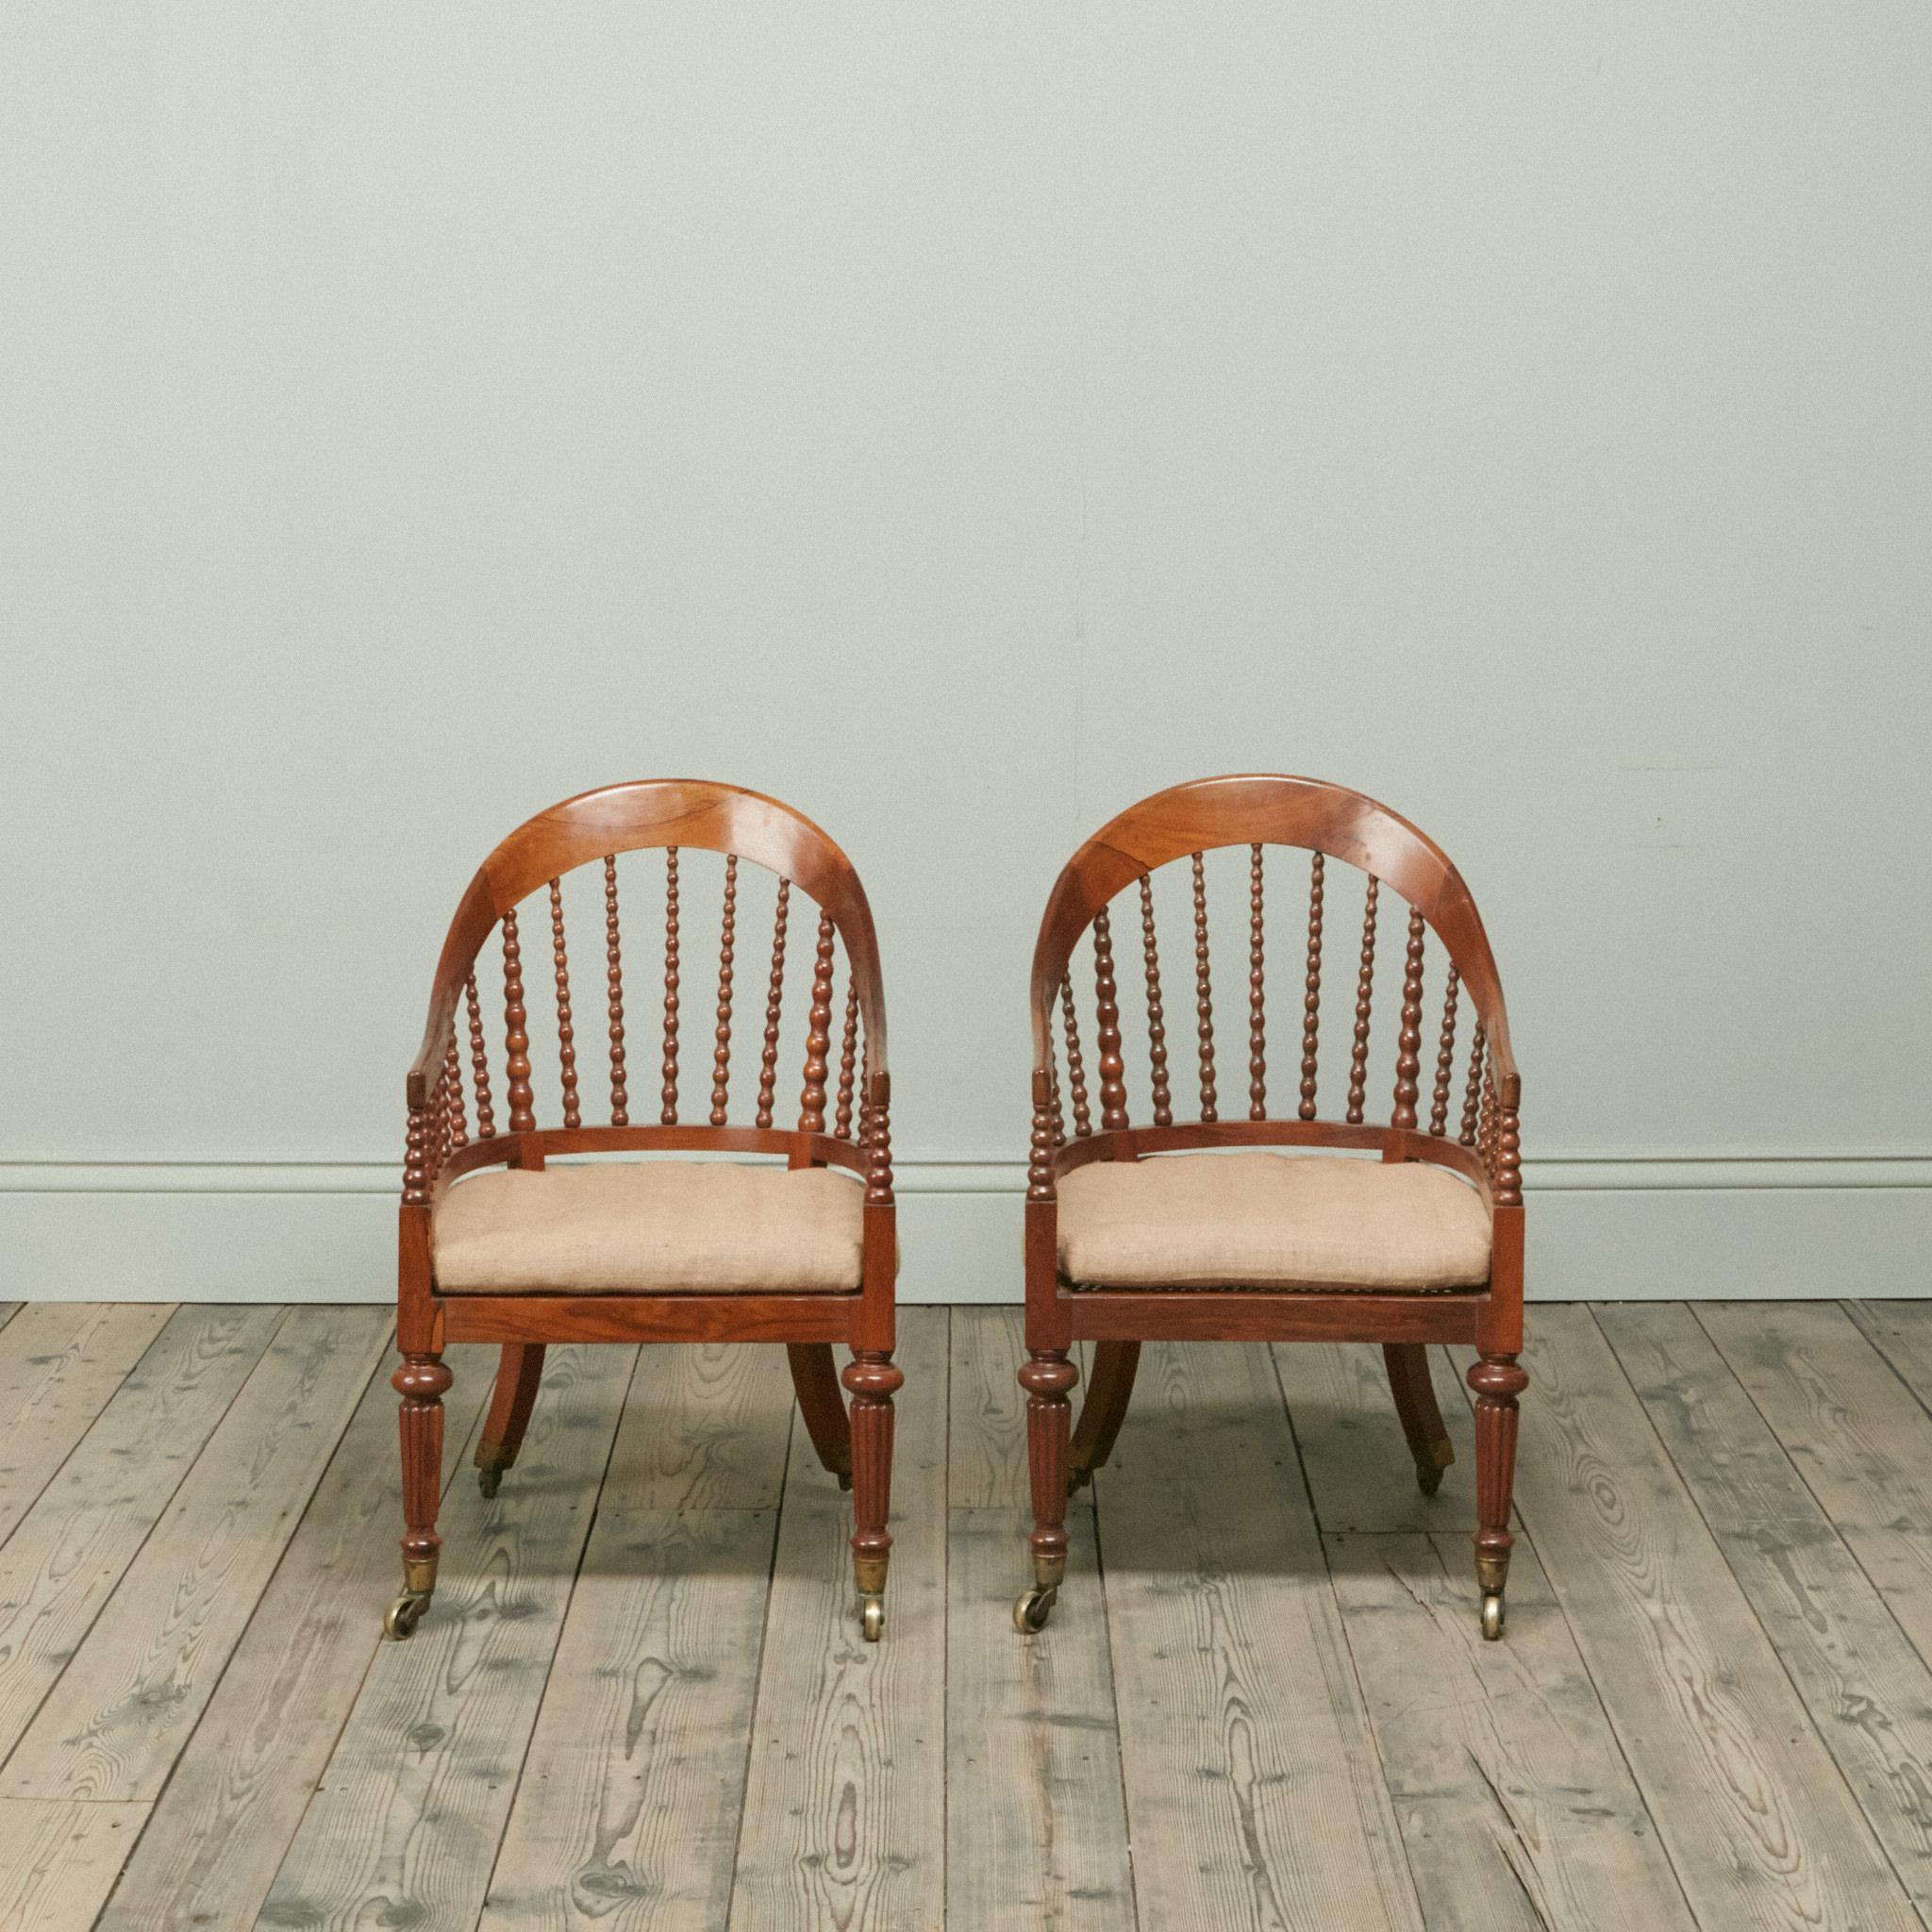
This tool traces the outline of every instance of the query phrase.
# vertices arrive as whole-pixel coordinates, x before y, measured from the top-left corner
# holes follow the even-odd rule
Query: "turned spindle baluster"
[[[514,907],[505,912],[502,922],[506,1008],[506,1044],[509,1129],[513,1134],[535,1130],[530,1061],[528,1058],[527,1014],[525,1005],[518,922]]]
[[[449,1148],[458,1149],[468,1144],[467,1127],[459,1057],[455,1028],[453,1024],[445,1053],[442,1075],[446,1108],[446,1136]]]
[[[1260,843],[1251,844],[1250,957],[1250,1120],[1259,1121],[1266,1119],[1264,943],[1263,889],[1263,849]]]
[[[822,911],[819,920],[799,1127],[802,1133],[824,1132],[831,1021],[834,946],[834,924],[830,913]]]
[[[850,975],[844,1011],[840,1070],[837,1091],[834,1133],[839,1140],[851,1140],[858,1019],[858,990],[856,973]]]
[[[1104,906],[1093,917],[1093,938],[1096,984],[1097,1070],[1099,1074],[1103,1129],[1124,1128],[1128,1124],[1116,985],[1111,950],[1109,914]]]
[[[1452,962],[1447,971],[1442,1023],[1436,1071],[1429,1130],[1432,1137],[1445,1137],[1453,1081],[1454,1057],[1459,980],[1457,970]]]
[[[450,1132],[450,1069],[446,1057],[428,1102],[430,1159],[429,1174],[432,1180],[446,1162],[452,1150]]]
[[[1067,1047],[1069,1090],[1071,1094],[1075,1135],[1079,1137],[1090,1136],[1092,1130],[1084,1066],[1079,1042],[1075,1011],[1070,978],[1061,984],[1064,1028]]]
[[[495,1137],[495,1129],[486,1041],[475,978],[473,972],[466,981],[465,992],[477,1116],[477,1138],[484,1141]]]
[[[1211,1003],[1211,991],[1203,853],[1191,854],[1191,868],[1195,941],[1201,1121],[1210,1124],[1218,1120]]]
[[[1169,1126],[1173,1119],[1164,1019],[1150,876],[1143,872],[1139,880],[1142,930],[1144,972],[1147,996],[1153,1117],[1156,1126]]]
[[[758,1128],[769,1128],[773,1124],[782,999],[786,936],[789,910],[790,880],[781,876],[777,890],[774,944],[763,1041],[756,1121]]]
[[[1522,1206],[1520,1154],[1520,1134],[1518,1109],[1512,1107],[1499,1106],[1496,1110],[1492,1182],[1494,1203],[1498,1208]]]
[[[1309,1122],[1317,1117],[1317,1091],[1321,961],[1322,958],[1324,856],[1318,850],[1311,857],[1308,926],[1300,1093],[1298,1118]]]
[[[1346,1121],[1357,1125],[1363,1122],[1373,989],[1378,880],[1371,874],[1367,882],[1362,947],[1355,1017],[1354,1037]]]
[[[549,888],[552,924],[563,1124],[567,1128],[579,1128],[581,1123],[564,925],[559,880],[552,879]]]
[[[612,1125],[628,1125],[622,973],[620,947],[618,893],[615,856],[605,858],[605,894],[607,939],[607,966]]]
[[[1033,1109],[1029,1151],[1027,1197],[1029,1201],[1051,1201],[1054,1197],[1053,1158],[1057,1142],[1056,1132],[1054,1082],[1051,1071],[1036,1071],[1033,1080]]]
[[[709,1122],[712,1126],[724,1126],[728,1120],[729,1074],[735,925],[737,856],[731,853],[726,858],[721,937],[721,956],[712,1091]]]
[[[1481,1079],[1486,1058],[1487,1039],[1485,1024],[1478,1018],[1474,1030],[1459,1135],[1460,1144],[1474,1148],[1478,1139]]]
[[[1492,1067],[1486,1057],[1483,1068],[1477,1135],[1477,1152],[1485,1169],[1493,1177],[1495,1168],[1496,1098]]]
[[[430,1201],[431,1124],[430,1108],[412,1105],[408,1115],[402,1198],[405,1205],[425,1206]]]
[[[660,1124],[673,1126],[677,1123],[679,1007],[679,912],[678,847],[666,847],[665,976]]]
[[[1424,945],[1424,921],[1420,911],[1411,910],[1408,921],[1392,1124],[1398,1128],[1415,1128],[1418,1117],[1421,1034]]]

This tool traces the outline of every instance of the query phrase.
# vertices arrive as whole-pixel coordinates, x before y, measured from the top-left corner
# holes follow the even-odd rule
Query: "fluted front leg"
[[[1499,1639],[1505,1623],[1503,1603],[1513,1541],[1509,1526],[1519,1419],[1517,1399],[1530,1380],[1513,1355],[1485,1354],[1468,1370],[1467,1382],[1475,1394],[1476,1470],[1478,1529],[1474,1540],[1477,1577],[1483,1595],[1483,1632],[1486,1639]]]
[[[399,1420],[403,1496],[406,1531],[402,1543],[406,1587],[384,1619],[389,1634],[399,1641],[409,1636],[426,1611],[436,1586],[441,1539],[435,1528],[440,1498],[443,1428],[442,1397],[454,1379],[437,1353],[409,1351],[392,1376],[392,1385],[401,1398]]]
[[[1024,1593],[1015,1607],[1015,1624],[1023,1632],[1039,1630],[1044,1625],[1065,1574],[1068,1542],[1065,1527],[1071,1427],[1069,1394],[1080,1376],[1063,1350],[1034,1350],[1017,1372],[1017,1379],[1027,1395],[1028,1458],[1034,1519],[1030,1541],[1035,1578],[1034,1588]]]
[[[841,1382],[852,1398],[850,1424],[855,1528],[851,1541],[856,1586],[862,1600],[863,1627],[867,1641],[876,1641],[884,1626],[883,1598],[892,1541],[888,1531],[894,1416],[892,1398],[905,1377],[884,1351],[859,1351],[842,1372]]]

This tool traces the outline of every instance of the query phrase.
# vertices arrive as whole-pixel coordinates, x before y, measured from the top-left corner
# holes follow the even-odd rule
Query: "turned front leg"
[[[863,1602],[864,1635],[875,1641],[883,1627],[883,1599],[892,1541],[888,1529],[894,1419],[892,1396],[904,1383],[904,1374],[882,1351],[858,1351],[840,1377],[851,1396],[850,1429],[855,1527],[851,1541],[856,1587]]]
[[[1501,1635],[1504,1621],[1503,1603],[1514,1537],[1509,1529],[1519,1419],[1517,1400],[1530,1380],[1513,1355],[1485,1354],[1468,1370],[1467,1382],[1475,1394],[1476,1474],[1478,1528],[1474,1540],[1477,1577],[1483,1595],[1483,1632],[1491,1641]]]
[[[443,1427],[442,1397],[453,1382],[452,1373],[435,1352],[409,1351],[392,1376],[392,1386],[400,1396],[399,1424],[403,1498],[406,1531],[401,1542],[406,1588],[385,1619],[391,1637],[408,1638],[427,1608],[436,1586],[441,1540],[435,1528],[441,1494]]]
[[[1071,1425],[1069,1393],[1080,1377],[1065,1351],[1034,1349],[1016,1374],[1020,1386],[1026,1391],[1028,1456],[1034,1523],[1029,1540],[1035,1576],[1034,1588],[1024,1593],[1015,1607],[1015,1623],[1023,1631],[1042,1628],[1065,1574],[1068,1544],[1065,1528]]]

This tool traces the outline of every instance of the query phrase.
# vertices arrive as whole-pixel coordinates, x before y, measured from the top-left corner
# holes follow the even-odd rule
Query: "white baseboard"
[[[1619,1155],[1525,1161],[1529,1292],[1534,1299],[1783,1298],[1932,1295],[1932,1155]],[[395,1169],[391,1162],[342,1161],[0,1162],[0,1299],[382,1302],[393,1294]],[[1023,1166],[1017,1162],[913,1159],[896,1165],[903,1256],[899,1295],[907,1302],[993,1303],[1020,1300]]]

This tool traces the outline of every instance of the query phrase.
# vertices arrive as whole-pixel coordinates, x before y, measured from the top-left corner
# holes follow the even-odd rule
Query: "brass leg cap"
[[[1016,1601],[1013,1612],[1014,1626],[1018,1633],[1024,1635],[1037,1634],[1045,1627],[1058,1595],[1058,1585],[1041,1588],[1037,1586],[1024,1591]]]
[[[862,1599],[862,1632],[865,1641],[870,1643],[879,1642],[885,1624],[885,1612],[882,1596],[873,1592]]]
[[[394,1641],[405,1641],[411,1636],[425,1614],[432,1600],[431,1592],[405,1591],[390,1607],[384,1617],[385,1633]]]
[[[1498,1592],[1486,1592],[1483,1597],[1481,1617],[1482,1634],[1485,1641],[1493,1641],[1501,1639],[1505,1627],[1504,1599]]]
[[[485,1467],[478,1470],[478,1486],[483,1498],[490,1499],[496,1497],[501,1486],[502,1473],[500,1468]]]

